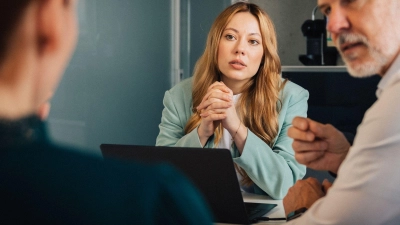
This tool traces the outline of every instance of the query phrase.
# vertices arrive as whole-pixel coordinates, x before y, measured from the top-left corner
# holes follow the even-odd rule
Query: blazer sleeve
[[[191,114],[190,111],[191,105],[184,106],[186,105],[174,104],[179,101],[173,101],[172,94],[174,98],[181,97],[185,97],[181,95],[175,95],[170,92],[172,91],[166,91],[163,102],[164,106],[162,113],[161,124],[160,122],[159,128],[160,132],[156,140],[156,146],[166,146],[189,147],[202,147],[202,146],[197,133],[197,129],[195,129],[189,133],[185,135],[184,128]]]
[[[275,199],[281,199],[286,195],[288,190],[297,180],[302,179],[306,172],[306,167],[298,163],[295,159],[292,147],[292,139],[287,136],[287,130],[292,124],[292,119],[297,116],[307,117],[307,101],[309,96],[308,91],[302,88],[298,88],[299,91],[283,96],[284,99],[282,108],[279,116],[280,130],[272,148],[254,134],[249,130],[246,142],[241,156],[235,146],[235,153],[234,162],[243,169],[257,186],[259,188],[270,196]]]

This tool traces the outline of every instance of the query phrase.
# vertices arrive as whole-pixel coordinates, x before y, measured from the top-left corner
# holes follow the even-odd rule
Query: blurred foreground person
[[[146,165],[107,160],[83,154],[76,149],[60,147],[52,143],[48,138],[45,123],[41,121],[47,114],[48,108],[42,104],[47,101],[49,93],[53,93],[62,75],[76,44],[77,37],[76,0],[0,0],[0,7],[0,180],[0,209],[0,224],[128,224],[211,224],[212,219],[198,192],[183,176],[170,166],[164,165]]]

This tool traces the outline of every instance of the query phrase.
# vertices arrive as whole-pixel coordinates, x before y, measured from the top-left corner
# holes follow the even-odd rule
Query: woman
[[[260,194],[267,194],[273,198],[280,199],[284,197],[288,190],[296,181],[304,176],[306,168],[296,162],[291,145],[292,141],[286,134],[292,120],[296,116],[306,117],[308,92],[304,89],[293,83],[282,79],[280,75],[281,69],[280,60],[277,54],[276,34],[272,22],[266,13],[255,4],[240,2],[230,6],[221,13],[212,26],[208,37],[205,51],[196,64],[193,77],[184,81],[165,93],[163,113],[156,145],[216,148],[226,148],[231,150],[241,184],[241,188],[245,191]]]
[[[56,145],[48,139],[46,124],[42,121],[47,115],[50,106],[46,103],[58,84],[75,46],[78,34],[76,11],[77,0],[14,0],[0,2],[0,180],[0,216],[1,224],[200,224],[212,224],[211,215],[199,193],[183,176],[170,166],[162,165],[144,165],[137,163],[125,163],[82,154],[80,150]]]

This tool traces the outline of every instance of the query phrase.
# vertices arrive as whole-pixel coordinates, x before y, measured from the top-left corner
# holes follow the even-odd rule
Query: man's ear
[[[37,39],[38,53],[40,54],[49,53],[57,50],[60,46],[62,36],[63,14],[63,5],[61,0],[43,0],[39,1],[36,1],[38,5],[37,9]]]

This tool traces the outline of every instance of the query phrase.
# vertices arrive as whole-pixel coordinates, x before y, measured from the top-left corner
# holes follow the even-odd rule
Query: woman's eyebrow
[[[261,36],[260,37],[262,36],[258,33],[250,33],[249,36],[255,36],[253,35],[257,36]]]
[[[236,29],[232,28],[227,28],[223,31],[230,30],[231,30],[235,32],[235,33],[239,33],[240,32]]]
[[[230,30],[231,30],[235,32],[235,33],[239,33],[239,31],[237,29],[233,28],[227,28],[223,31]],[[258,33],[250,33],[249,36],[256,35],[261,37],[262,36]]]

